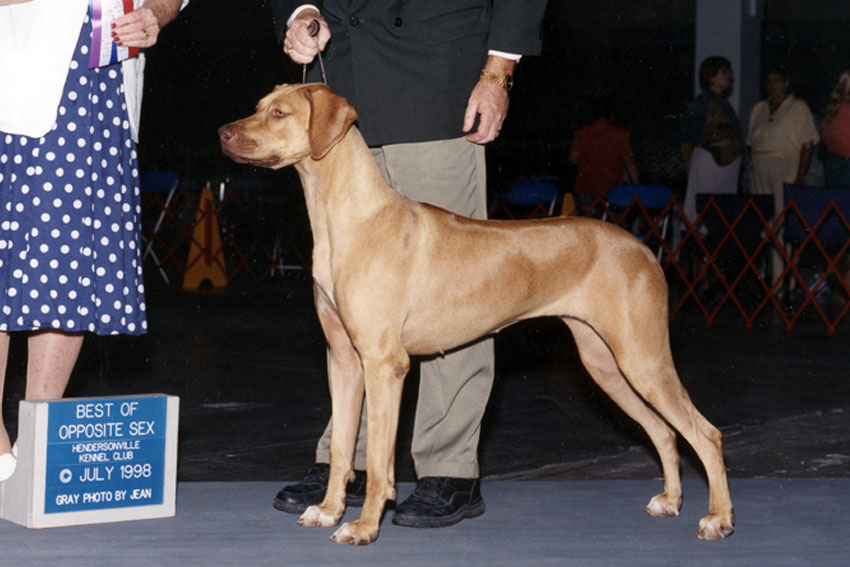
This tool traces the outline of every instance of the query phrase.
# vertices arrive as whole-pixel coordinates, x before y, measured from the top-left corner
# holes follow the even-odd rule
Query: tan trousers
[[[420,366],[420,383],[411,450],[418,477],[441,476],[476,479],[479,475],[477,454],[481,420],[491,391],[494,375],[493,339],[489,338],[439,356],[422,360]],[[484,147],[459,139],[419,143],[386,145],[371,150],[385,178],[394,188],[407,197],[432,204],[472,218],[486,219],[486,169]],[[354,459],[355,469],[366,470],[366,424],[364,405]],[[329,462],[330,422],[317,446],[316,462]]]

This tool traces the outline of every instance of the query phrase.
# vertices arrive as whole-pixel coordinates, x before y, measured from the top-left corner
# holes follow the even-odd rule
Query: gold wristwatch
[[[505,89],[506,91],[510,91],[513,85],[513,79],[512,75],[506,75],[490,71],[486,69],[482,69],[480,76],[481,78],[498,85]]]

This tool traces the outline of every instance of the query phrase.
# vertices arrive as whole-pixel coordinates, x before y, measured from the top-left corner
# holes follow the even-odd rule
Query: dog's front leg
[[[403,382],[409,368],[409,356],[400,348],[397,353],[373,362],[364,357],[367,412],[367,494],[360,518],[356,521],[343,524],[331,538],[335,543],[346,544],[367,545],[377,539],[381,519],[386,501],[395,499],[394,452]]]
[[[353,473],[353,458],[358,431],[364,392],[363,365],[333,305],[317,285],[316,292],[317,312],[329,345],[328,370],[332,404],[332,430],[330,448],[330,474],[325,498],[320,505],[308,507],[297,521],[300,525],[312,527],[328,527],[336,525],[344,513],[346,485]]]

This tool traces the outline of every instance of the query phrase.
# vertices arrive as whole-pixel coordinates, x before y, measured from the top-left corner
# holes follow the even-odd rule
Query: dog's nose
[[[231,140],[236,134],[228,125],[224,125],[218,129],[218,133],[221,139],[226,142]]]

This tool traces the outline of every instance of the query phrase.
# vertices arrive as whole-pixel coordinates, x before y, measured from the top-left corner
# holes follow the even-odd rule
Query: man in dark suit
[[[297,0],[270,0],[279,38],[285,51],[295,63],[310,64],[321,50],[329,85],[353,105],[359,116],[358,125],[387,181],[402,194],[474,218],[486,218],[486,170],[484,145],[497,137],[507,113],[513,71],[521,56],[540,53],[540,28],[547,0],[332,0],[306,5]],[[415,527],[444,527],[483,513],[477,457],[480,424],[491,389],[494,371],[492,339],[487,339],[420,363],[420,388],[411,450],[418,478],[414,493],[395,508],[393,523]],[[323,500],[328,475],[330,424],[317,447],[316,464],[300,483],[284,487],[275,498],[275,508],[296,513]],[[361,505],[365,492],[365,419],[361,419],[354,464],[357,478],[348,487],[348,504]],[[311,65],[309,80],[321,80],[320,65]],[[312,37],[307,28],[314,19],[321,25],[317,37]]]

